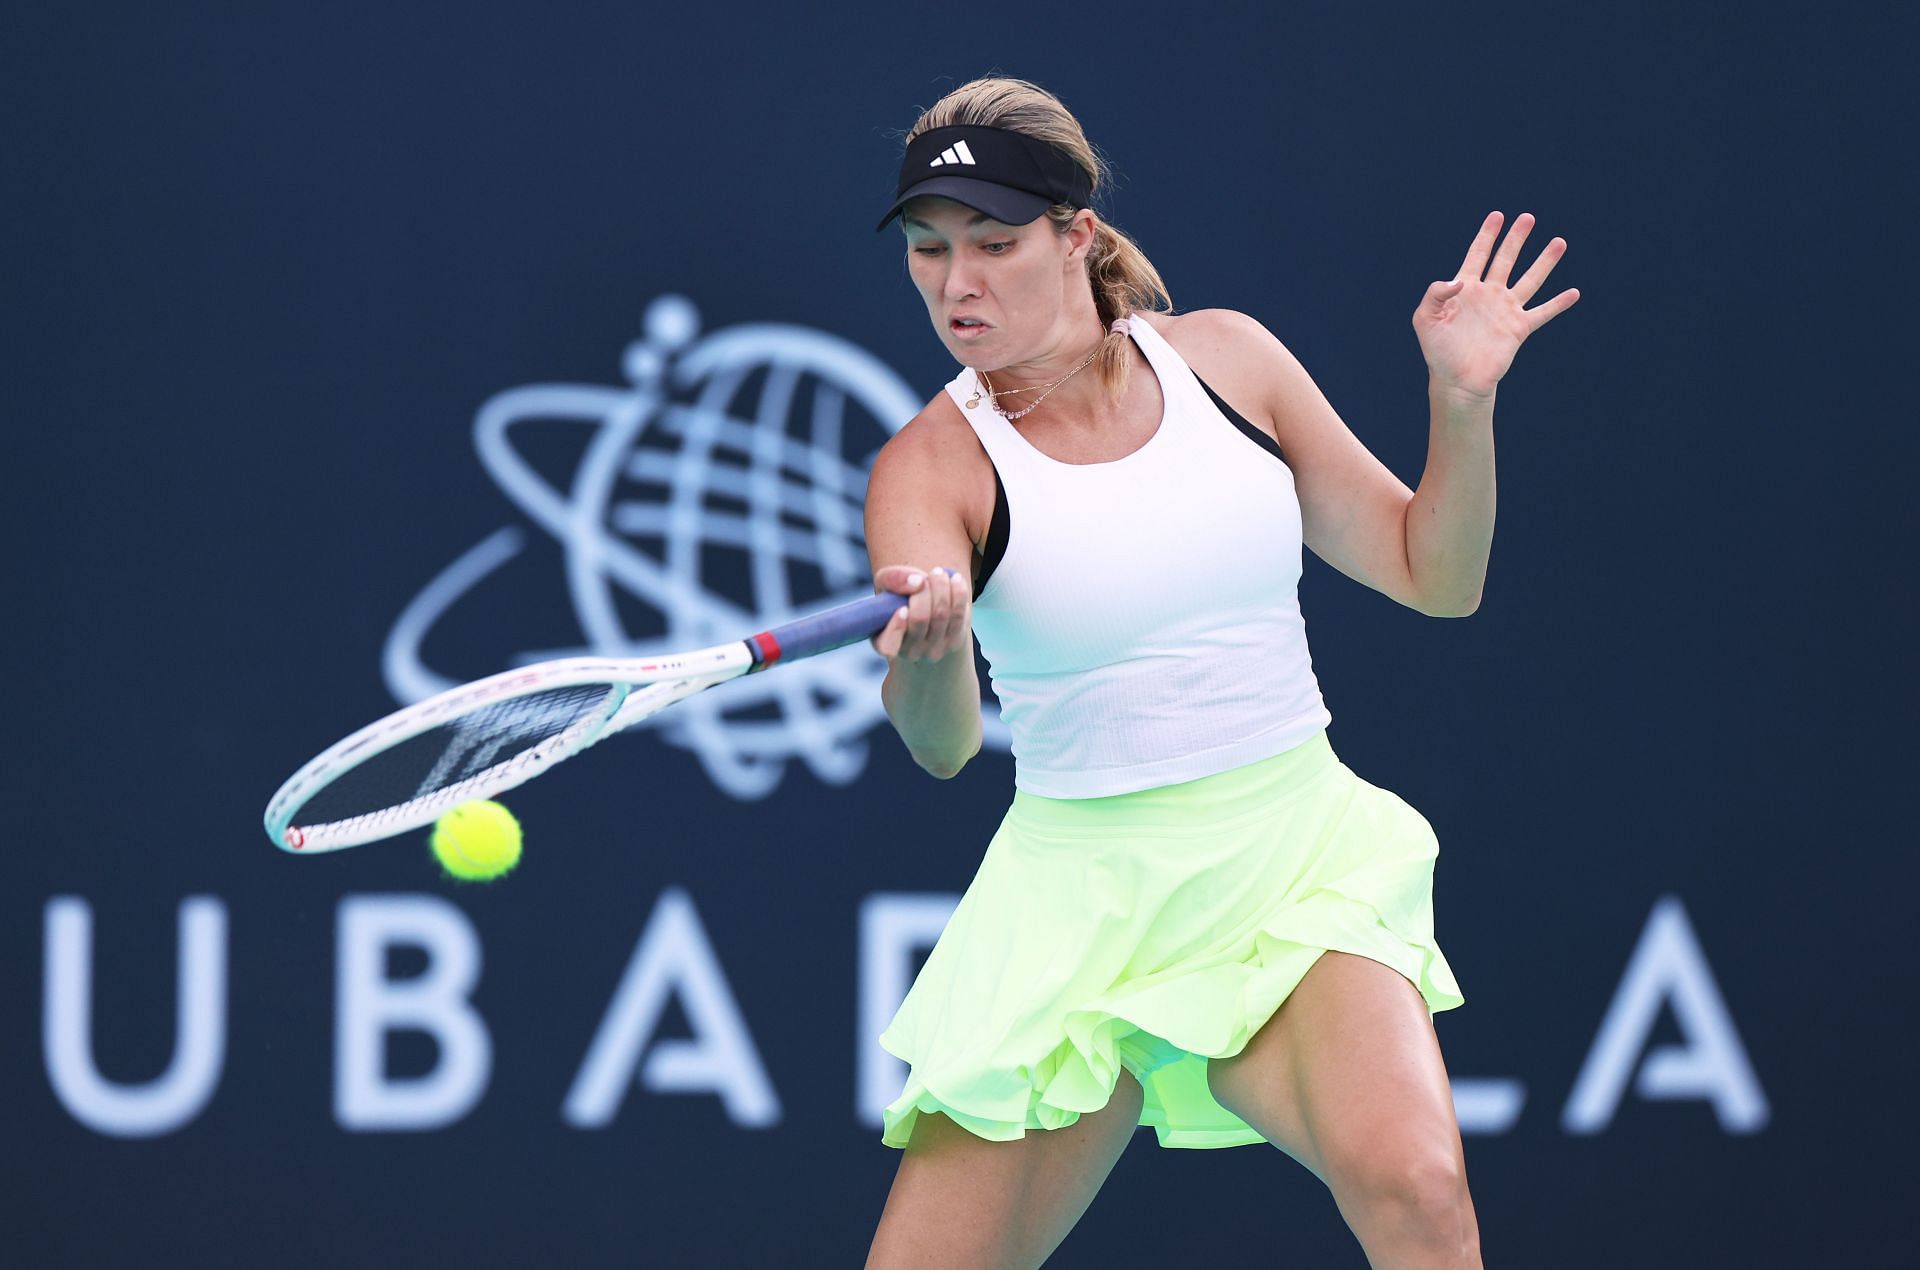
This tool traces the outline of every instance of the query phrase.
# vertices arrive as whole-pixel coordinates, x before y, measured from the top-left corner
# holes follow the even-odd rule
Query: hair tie
[[[1130,320],[1125,316],[1114,320],[1110,325],[1110,332],[1114,334],[1126,335],[1130,334]]]

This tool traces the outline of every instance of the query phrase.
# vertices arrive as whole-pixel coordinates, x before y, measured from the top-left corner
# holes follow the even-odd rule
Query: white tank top
[[[973,622],[1011,738],[1019,790],[1060,799],[1099,797],[1195,779],[1276,755],[1304,741],[1331,722],[1312,669],[1297,591],[1302,568],[1302,520],[1290,468],[1230,424],[1177,352],[1143,319],[1126,324],[1160,383],[1166,411],[1158,428],[1141,448],[1113,462],[1077,465],[1047,458],[994,409],[972,369],[964,369],[946,388],[990,456],[1004,487],[1010,526],[1005,552],[975,605]]]

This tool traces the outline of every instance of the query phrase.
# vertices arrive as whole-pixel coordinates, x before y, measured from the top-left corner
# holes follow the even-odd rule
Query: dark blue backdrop
[[[746,323],[803,327],[838,361],[804,375],[782,427],[829,454],[803,412],[846,395],[841,460],[872,452],[891,383],[923,400],[951,375],[887,239],[868,233],[916,107],[989,68],[1036,79],[1062,95],[1123,174],[1108,209],[1161,266],[1179,305],[1251,311],[1292,347],[1363,441],[1411,484],[1425,456],[1424,368],[1407,319],[1428,282],[1450,275],[1486,210],[1529,211],[1572,245],[1553,281],[1584,298],[1524,349],[1499,394],[1500,526],[1484,606],[1470,621],[1428,621],[1311,563],[1302,598],[1341,756],[1424,811],[1440,833],[1437,928],[1469,1001],[1437,1022],[1451,1071],[1476,1110],[1466,1152],[1491,1265],[1895,1265],[1911,1260],[1911,817],[1905,814],[1911,641],[1910,160],[1911,18],[1655,6],[525,7],[39,7],[13,16],[0,50],[10,182],[4,205],[10,822],[0,954],[6,1259],[18,1265],[848,1265],[861,1256],[897,1158],[862,1119],[863,988],[882,999],[912,950],[887,941],[963,887],[1010,792],[1010,760],[990,751],[949,786],[921,776],[871,711],[864,649],[808,688],[841,740],[794,739],[798,701],[712,717],[707,737],[629,736],[509,798],[531,831],[521,872],[487,890],[440,882],[417,839],[306,861],[272,850],[256,826],[267,793],[314,748],[391,707],[396,622],[428,609],[418,667],[462,678],[592,639],[582,593],[637,639],[682,629],[712,596],[752,615],[765,543],[693,544],[704,596],[664,604],[606,573],[602,521],[557,538],[474,449],[482,405],[526,384],[589,385],[573,418],[518,432],[527,468],[566,490],[650,355],[692,356],[660,296],[690,300],[703,338]],[[1057,1265],[1363,1264],[1324,1189],[1276,1151],[1162,1152],[1142,1133]],[[617,1000],[636,1024],[598,1125],[575,1124],[568,1099]],[[735,414],[765,404],[793,331],[750,333]],[[629,467],[624,550],[688,541],[640,523],[660,492]],[[409,1017],[392,979],[431,987],[476,950],[478,982]],[[739,750],[759,737],[778,788],[744,799]],[[784,560],[800,603],[835,593],[829,565]],[[181,907],[194,916],[187,1020],[177,1021]],[[670,1090],[675,1054],[691,1063],[730,1092]],[[637,951],[670,991],[621,981]]]

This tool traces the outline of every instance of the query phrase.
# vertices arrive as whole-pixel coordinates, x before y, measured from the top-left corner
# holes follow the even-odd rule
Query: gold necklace
[[[998,411],[1010,422],[1020,418],[1037,408],[1052,391],[1090,364],[1104,346],[1104,339],[1071,371],[1060,379],[1047,384],[996,391],[992,389],[990,381],[984,372],[976,371],[976,379],[985,385],[993,406]],[[1010,413],[1000,407],[998,399],[1003,396],[1012,395],[1040,390],[1041,396],[1021,410]],[[968,409],[974,409],[979,403],[982,395],[978,385],[966,404]]]

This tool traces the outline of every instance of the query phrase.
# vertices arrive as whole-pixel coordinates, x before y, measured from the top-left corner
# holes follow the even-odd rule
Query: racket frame
[[[561,761],[673,704],[717,684],[786,661],[812,656],[875,635],[907,600],[905,595],[882,593],[722,645],[654,658],[575,657],[536,663],[454,687],[367,725],[324,750],[286,780],[268,803],[263,823],[269,838],[283,850],[300,855],[320,854],[387,838],[430,823],[455,806],[511,790]],[[293,824],[301,808],[337,777],[406,741],[484,707],[558,688],[607,685],[608,698],[596,709],[528,749],[445,788],[389,808],[315,825]]]

